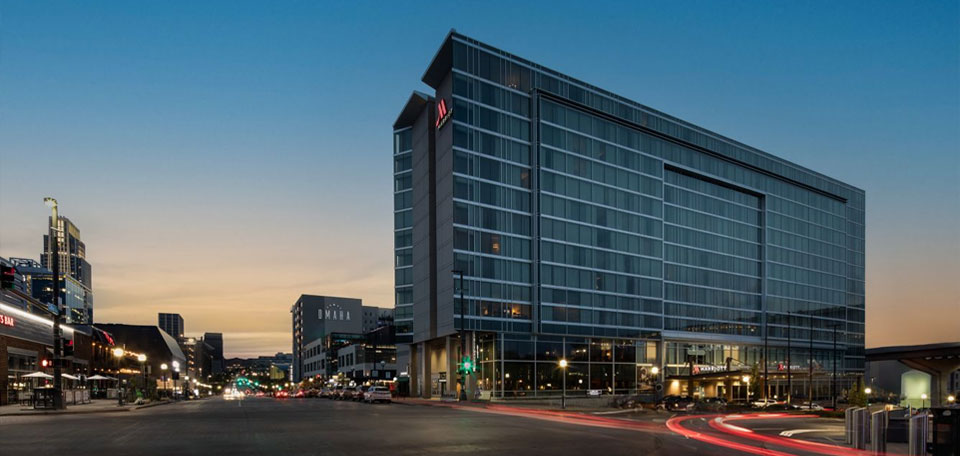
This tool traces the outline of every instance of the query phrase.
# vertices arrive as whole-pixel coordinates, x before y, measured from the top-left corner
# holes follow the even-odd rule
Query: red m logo
[[[447,107],[444,99],[440,99],[437,104],[437,116],[435,126],[437,130],[444,125],[450,116],[451,112]]]

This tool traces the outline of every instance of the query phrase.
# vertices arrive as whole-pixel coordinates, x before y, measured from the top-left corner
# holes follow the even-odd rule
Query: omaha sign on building
[[[322,345],[322,341],[332,334],[362,334],[362,303],[361,299],[310,295],[302,295],[291,308],[293,337],[293,367],[291,375],[293,380],[299,381],[305,371],[315,369],[303,369],[306,358],[313,356],[306,353],[309,345]]]

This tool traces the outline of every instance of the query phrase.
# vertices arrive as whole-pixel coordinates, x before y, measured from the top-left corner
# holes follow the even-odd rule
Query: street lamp
[[[122,406],[123,404],[122,382],[121,367],[120,361],[124,354],[124,350],[119,347],[115,347],[112,352],[113,356],[116,358],[117,364],[117,375],[118,385],[117,389],[118,399],[118,406]]]
[[[562,359],[559,361],[559,365],[562,370],[562,385],[561,408],[565,409],[566,384],[566,368],[568,367],[568,363],[566,359]]]
[[[947,398],[948,403],[952,404],[956,401],[956,397],[953,395],[948,395]]]
[[[161,363],[160,367],[162,375],[161,376],[164,392],[166,389],[166,372],[168,369],[168,365],[165,363]]]
[[[749,375],[745,375],[742,377],[742,381],[746,384],[746,399],[749,404],[750,394],[750,390],[749,385],[750,379],[751,379]]]
[[[922,408],[926,409],[926,405],[925,405],[927,398],[928,400],[928,396],[926,393],[922,393],[920,397],[921,397],[922,401]]]
[[[872,393],[872,389],[870,387],[866,387],[864,390],[864,393],[868,395],[870,395]]]
[[[51,208],[52,213],[49,225],[49,237],[51,251],[50,260],[52,264],[52,297],[55,310],[53,318],[53,345],[54,379],[54,409],[64,409],[62,390],[62,363],[61,359],[62,351],[62,331],[61,327],[62,311],[60,304],[60,266],[59,243],[59,228],[58,205],[57,200],[51,197],[44,197],[44,204]]]
[[[141,376],[143,392],[143,395],[146,395],[146,391],[147,387],[146,383],[145,370],[144,364],[147,359],[146,354],[139,354],[136,359],[140,362],[141,368]]]

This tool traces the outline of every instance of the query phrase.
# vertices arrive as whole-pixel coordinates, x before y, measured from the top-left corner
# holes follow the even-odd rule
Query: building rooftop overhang
[[[451,29],[422,77],[422,81],[432,88],[437,89],[453,64],[453,44],[452,39],[457,33],[455,29]]]
[[[434,100],[431,96],[418,91],[414,91],[401,111],[393,126],[394,130],[402,129],[412,125],[423,111],[424,107],[428,102]]]

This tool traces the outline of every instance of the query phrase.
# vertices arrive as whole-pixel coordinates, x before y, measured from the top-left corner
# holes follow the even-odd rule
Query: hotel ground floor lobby
[[[700,397],[722,397],[730,401],[755,400],[765,392],[770,399],[787,397],[788,385],[793,398],[807,398],[810,394],[811,363],[813,368],[813,399],[828,399],[834,387],[839,396],[863,374],[863,359],[848,355],[847,347],[839,347],[837,351],[823,346],[787,348],[776,344],[766,345],[767,361],[764,370],[764,344],[689,341],[658,338],[622,339],[479,332],[465,331],[466,347],[461,351],[460,336],[455,334],[413,344],[399,350],[398,361],[400,376],[408,379],[412,397],[456,397],[460,387],[460,370],[465,360],[469,362],[471,373],[466,376],[466,390],[472,397],[488,399],[529,398],[559,396],[565,391],[568,396],[583,396],[639,394],[654,397],[673,394]]]

